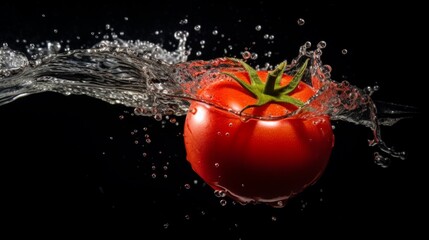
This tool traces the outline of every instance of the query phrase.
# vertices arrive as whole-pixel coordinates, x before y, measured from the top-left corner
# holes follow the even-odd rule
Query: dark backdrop
[[[237,206],[229,198],[226,206],[221,206],[219,200],[192,170],[186,161],[181,134],[184,117],[177,117],[178,126],[167,121],[165,125],[150,118],[131,116],[132,109],[117,105],[112,105],[84,96],[67,96],[51,93],[44,93],[23,98],[0,108],[1,227],[15,234],[53,234],[59,229],[63,235],[82,233],[88,229],[97,234],[109,234],[114,231],[137,234],[138,238],[157,239],[168,235],[201,239],[256,239],[259,232],[268,238],[311,235],[348,237],[357,234],[418,234],[425,222],[418,219],[427,215],[425,201],[423,195],[426,189],[425,150],[427,128],[421,116],[405,120],[392,127],[382,129],[385,142],[409,153],[406,161],[394,160],[389,168],[383,169],[373,163],[373,150],[366,145],[371,133],[368,129],[350,124],[336,122],[336,143],[330,164],[318,183],[293,199],[282,209],[275,209],[265,206]],[[168,49],[175,30],[188,30],[190,34],[188,45],[194,49],[190,59],[196,59],[196,51],[200,50],[200,40],[206,40],[206,48],[199,58],[208,59],[224,56],[223,49],[233,45],[227,56],[237,54],[249,45],[261,56],[251,64],[263,64],[267,59],[263,57],[264,50],[269,48],[273,53],[269,61],[273,63],[296,56],[299,46],[309,39],[314,44],[323,39],[329,44],[323,55],[324,62],[333,66],[333,78],[339,80],[345,79],[361,87],[378,84],[380,89],[373,98],[416,106],[422,111],[426,110],[424,88],[419,86],[426,78],[418,56],[425,54],[423,16],[419,12],[422,7],[396,4],[380,7],[365,4],[297,3],[281,6],[264,1],[246,4],[217,2],[203,5],[200,1],[172,2],[128,3],[124,1],[95,5],[79,2],[58,2],[50,5],[35,1],[31,3],[2,3],[0,18],[0,40],[15,49],[24,50],[23,38],[29,43],[39,43],[46,40],[70,40],[70,47],[90,46],[99,41],[90,32],[105,32],[105,24],[110,24],[116,33],[125,32],[122,38],[147,40],[164,44]],[[274,44],[267,44],[262,37],[266,33],[275,35]],[[140,146],[146,133],[151,136],[152,143]],[[298,17],[307,21],[302,27],[297,24]],[[199,33],[192,29],[199,23],[202,27]],[[179,21],[186,18],[189,24],[181,25]],[[220,32],[218,36],[211,35],[214,28]],[[256,25],[262,25],[260,33],[254,29]],[[342,55],[341,49],[348,49],[348,54]],[[414,17],[405,17],[404,13],[411,13]]]

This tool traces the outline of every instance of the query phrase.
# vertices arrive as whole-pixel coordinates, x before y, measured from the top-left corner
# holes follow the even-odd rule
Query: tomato
[[[286,200],[316,182],[323,172],[329,160],[334,141],[331,124],[328,116],[318,116],[303,118],[296,116],[281,118],[285,114],[295,110],[315,94],[314,89],[300,80],[305,67],[301,68],[301,76],[297,76],[294,82],[294,77],[283,74],[284,65],[271,72],[263,71],[256,71],[241,61],[245,69],[217,75],[216,79],[199,91],[198,96],[203,101],[192,101],[186,119],[184,129],[184,136],[187,158],[195,172],[208,184],[214,189],[223,191],[229,196],[240,203],[261,202],[276,206],[281,207]],[[252,92],[256,88],[260,90],[270,84],[274,90],[293,84],[286,98],[280,97],[261,96],[260,92]],[[273,85],[273,77],[270,83],[266,80],[271,73],[277,79]],[[252,74],[260,80],[259,86],[253,83]],[[229,111],[215,106],[225,106]],[[265,102],[261,99],[273,98]]]

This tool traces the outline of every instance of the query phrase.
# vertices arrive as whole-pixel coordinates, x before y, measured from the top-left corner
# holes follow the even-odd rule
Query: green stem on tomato
[[[297,73],[293,77],[291,81],[285,86],[280,86],[282,77],[286,67],[286,61],[279,64],[274,70],[269,72],[265,83],[260,79],[258,75],[256,70],[243,61],[236,59],[231,59],[240,63],[244,68],[248,74],[250,80],[250,84],[231,73],[224,72],[224,74],[230,77],[239,83],[243,87],[253,94],[257,99],[257,103],[244,107],[240,112],[240,114],[245,110],[252,107],[258,107],[271,102],[288,103],[300,107],[304,105],[304,103],[297,99],[290,96],[289,95],[299,84],[302,78],[308,63],[308,58],[304,63],[299,69]]]

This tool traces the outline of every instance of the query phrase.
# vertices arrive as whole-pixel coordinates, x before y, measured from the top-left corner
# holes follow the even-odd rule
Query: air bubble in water
[[[184,20],[180,20],[179,24],[182,25],[184,25],[188,23],[188,19],[182,19]]]
[[[202,52],[201,51],[197,51],[196,54],[196,56],[201,56],[202,54]]]
[[[346,49],[342,49],[341,53],[344,55],[346,55],[348,52],[348,50]]]
[[[220,202],[221,206],[226,206],[227,205],[227,201],[225,199],[221,199]]]
[[[201,25],[196,25],[194,28],[195,31],[200,31],[201,29]]]
[[[213,35],[217,35],[218,33],[218,31],[217,30],[213,30],[212,33]]]
[[[255,28],[256,31],[260,31],[262,29],[261,25],[257,25]]]
[[[299,18],[297,21],[297,22],[299,26],[303,26],[305,24],[305,20],[303,18]]]

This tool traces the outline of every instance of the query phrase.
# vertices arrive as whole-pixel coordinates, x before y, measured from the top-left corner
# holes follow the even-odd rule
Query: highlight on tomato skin
[[[245,108],[244,114],[266,117],[275,116],[283,116],[297,109],[295,105],[288,102],[279,102],[271,101],[260,106],[253,106],[257,100],[258,93],[254,94],[244,87],[243,83],[252,83],[247,70],[226,75],[220,74],[216,80],[201,89],[198,94],[203,99],[208,98],[217,105],[227,106],[234,111],[229,112],[199,101],[193,101],[185,121],[184,136],[187,158],[196,173],[215,190],[221,190],[239,203],[260,202],[279,207],[283,206],[283,202],[315,183],[322,174],[328,163],[334,142],[331,123],[328,116],[318,116],[303,118],[297,116],[272,120],[265,120],[254,118],[245,118],[234,113]],[[316,93],[312,87],[300,81],[288,94],[287,98],[292,97],[304,103]],[[281,73],[277,88],[284,86],[294,81],[294,77]],[[266,71],[258,71],[257,75],[263,83],[270,73]],[[242,79],[242,83],[232,80],[235,77]]]

